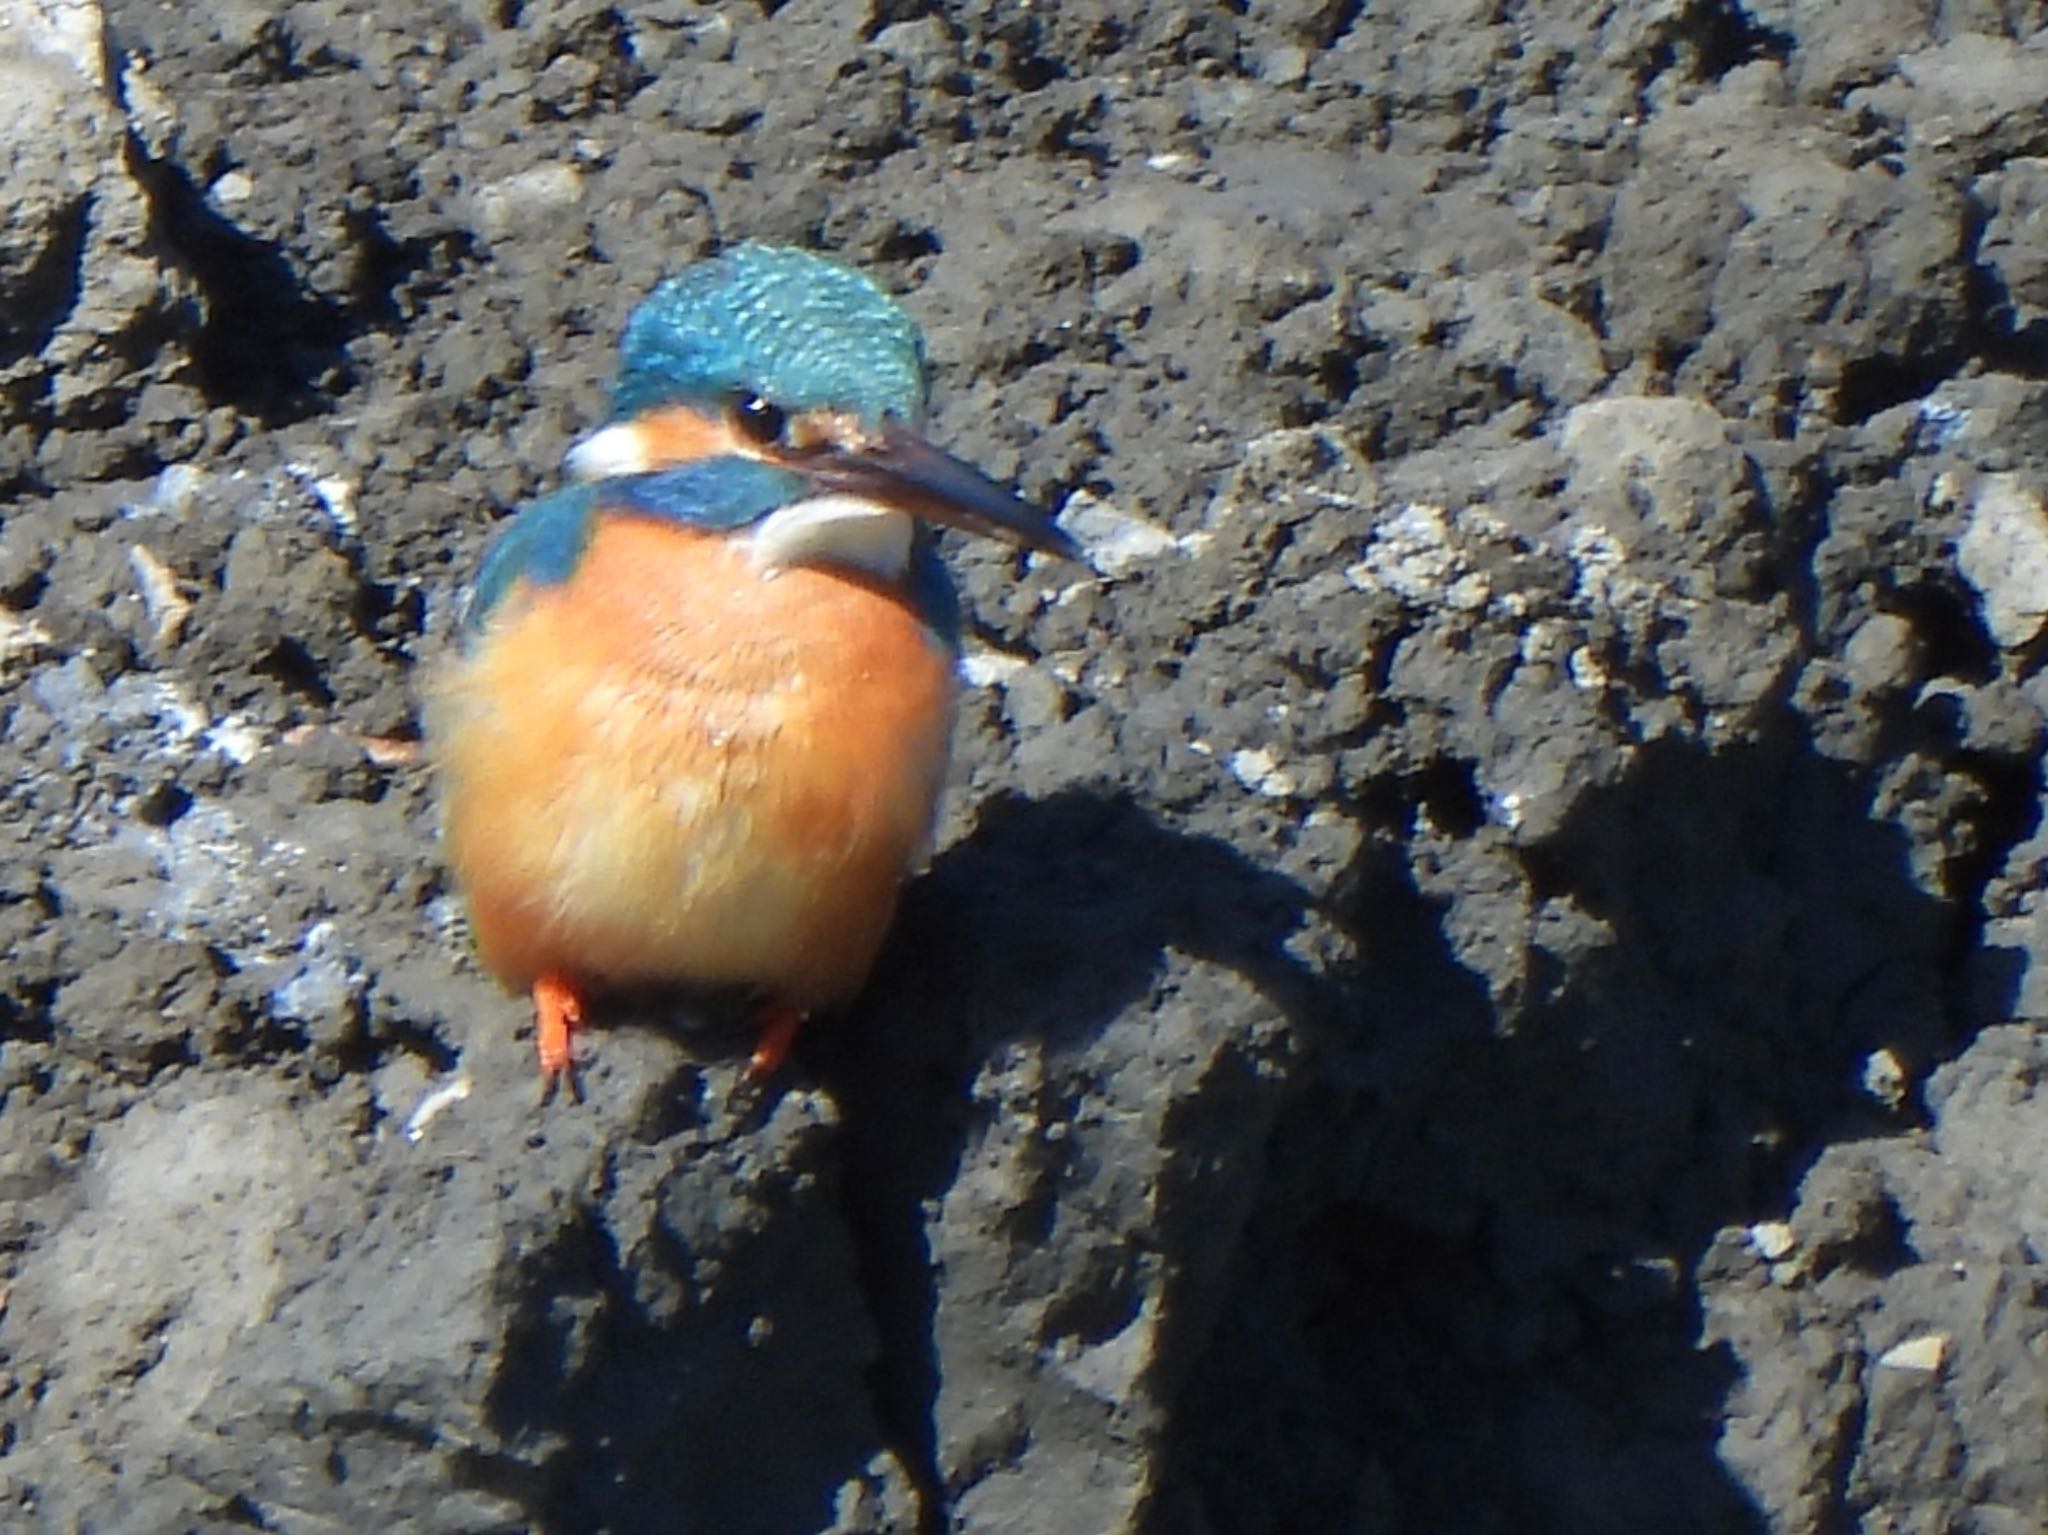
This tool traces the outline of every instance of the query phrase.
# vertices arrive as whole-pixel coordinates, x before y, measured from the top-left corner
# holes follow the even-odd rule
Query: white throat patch
[[[888,580],[900,576],[908,564],[913,529],[911,515],[856,496],[826,495],[803,500],[769,514],[751,529],[750,550],[754,564],[772,571],[799,565],[847,565]]]

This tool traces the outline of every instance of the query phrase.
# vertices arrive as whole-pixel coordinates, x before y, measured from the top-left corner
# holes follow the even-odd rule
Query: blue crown
[[[663,283],[634,311],[625,329],[610,409],[616,421],[667,405],[720,403],[737,395],[755,394],[790,412],[824,408],[852,411],[871,423],[892,416],[915,424],[922,416],[925,394],[923,342],[914,320],[869,278],[804,250],[747,244],[701,262]]]

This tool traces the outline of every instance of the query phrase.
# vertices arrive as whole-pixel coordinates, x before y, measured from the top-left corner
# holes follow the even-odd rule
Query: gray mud
[[[1171,1532],[1727,1532],[2006,1535],[2048,1529],[2048,841],[2040,763],[2048,687],[2048,6],[2036,0],[925,4],[9,0],[0,9],[8,197],[0,222],[0,1528],[33,1532]],[[435,856],[425,771],[394,751],[484,539],[595,418],[623,315],[662,273],[742,236],[835,251],[901,292],[931,334],[941,440],[1052,505],[1097,548],[1098,575],[955,547],[975,660],[942,845],[862,1002],[813,1028],[776,1094],[739,1091],[745,1033],[656,1002],[593,1034],[587,1103],[536,1109],[524,1010],[476,972]]]

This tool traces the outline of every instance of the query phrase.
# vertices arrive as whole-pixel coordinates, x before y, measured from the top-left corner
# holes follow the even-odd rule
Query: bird
[[[574,1039],[596,996],[623,989],[739,989],[758,998],[761,1022],[747,1077],[773,1076],[806,1018],[858,994],[891,926],[901,887],[929,853],[956,709],[961,617],[933,532],[945,526],[1071,560],[1081,551],[1045,510],[926,440],[926,344],[912,316],[867,275],[801,248],[742,243],[691,265],[659,284],[627,319],[606,420],[566,455],[567,483],[518,509],[489,547],[468,590],[459,643],[428,691],[424,732],[437,774],[444,850],[482,966],[509,990],[531,994],[544,1097],[565,1077],[576,1094]]]

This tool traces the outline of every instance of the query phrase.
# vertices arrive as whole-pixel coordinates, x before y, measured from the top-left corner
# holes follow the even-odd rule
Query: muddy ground
[[[10,1531],[813,1532],[1968,1532],[2048,1530],[2048,842],[2040,765],[2048,680],[2048,7],[2039,0],[1413,0],[1384,4],[969,4],[10,0],[0,6],[0,493],[0,1526]],[[593,1037],[587,1103],[536,1109],[525,1009],[479,976],[435,858],[429,775],[395,751],[485,538],[597,417],[621,319],[662,273],[743,236],[831,250],[903,293],[932,341],[939,439],[1051,504],[1096,549],[1094,573],[956,546],[973,654],[943,843],[863,1001],[812,1030],[776,1095],[738,1091],[746,1034],[679,999],[615,1013]]]

